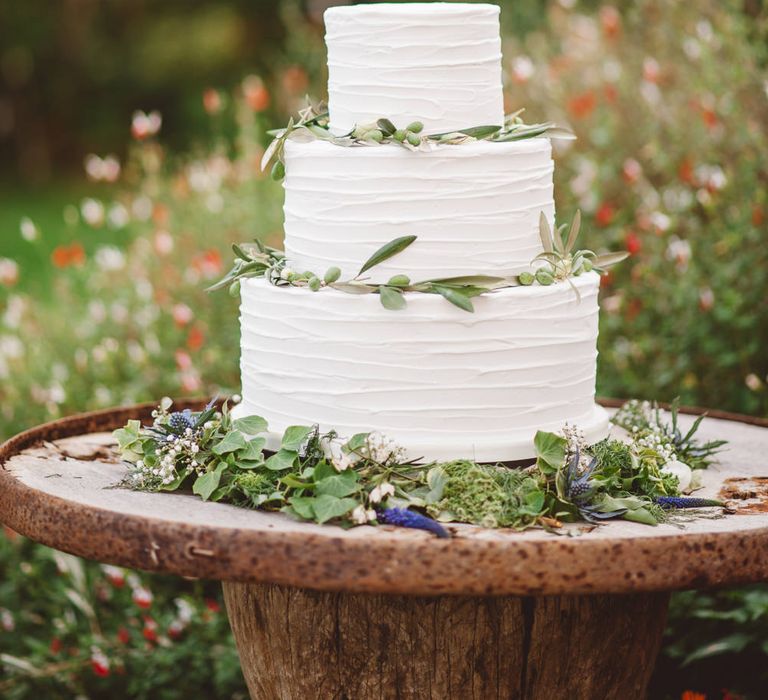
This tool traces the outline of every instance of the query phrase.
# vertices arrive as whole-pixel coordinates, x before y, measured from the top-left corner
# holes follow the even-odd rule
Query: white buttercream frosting
[[[414,234],[419,239],[405,251],[371,271],[377,281],[401,272],[416,280],[452,275],[483,274],[511,275],[521,272],[542,249],[538,228],[541,211],[554,224],[553,164],[549,139],[539,138],[507,143],[480,142],[437,146],[428,152],[413,152],[394,144],[345,148],[323,141],[300,142],[291,140],[286,144],[285,211],[285,249],[292,268],[312,271],[320,274],[332,264],[341,267],[346,276],[353,276],[362,264],[378,247],[399,236]]]
[[[388,117],[399,127],[416,120],[423,121],[427,132],[440,132],[480,125],[503,125],[503,108],[499,8],[494,5],[475,3],[379,3],[329,8],[325,13],[329,76],[328,90],[331,127],[343,131],[349,130],[357,123],[366,123],[381,117]]]
[[[513,288],[474,298],[475,313],[460,310],[437,295],[410,293],[406,310],[384,310],[377,295],[358,296],[327,289],[314,293],[304,288],[277,288],[258,278],[243,282],[241,312],[243,402],[239,413],[262,415],[276,433],[294,424],[319,424],[322,429],[337,429],[342,436],[377,429],[405,446],[411,456],[429,459],[473,458],[483,461],[519,459],[532,456],[532,441],[536,430],[557,430],[566,422],[580,426],[595,441],[607,433],[606,414],[594,404],[599,278],[594,272],[572,280],[582,296],[580,302],[569,284]]]

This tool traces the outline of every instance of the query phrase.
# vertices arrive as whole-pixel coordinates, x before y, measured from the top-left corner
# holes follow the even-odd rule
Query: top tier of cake
[[[503,107],[499,7],[487,4],[449,3],[382,3],[329,8],[325,13],[329,74],[328,88],[330,124],[334,130],[348,131],[356,124],[367,123],[384,116],[403,126],[417,119],[423,123],[428,134],[481,125],[503,125]]]

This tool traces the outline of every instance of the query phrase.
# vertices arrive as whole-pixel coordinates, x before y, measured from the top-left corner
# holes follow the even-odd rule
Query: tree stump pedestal
[[[664,524],[653,527],[618,520],[599,527],[577,523],[558,536],[539,530],[519,532],[452,525],[452,539],[438,539],[423,531],[367,526],[348,529],[295,522],[283,516],[204,502],[189,494],[151,494],[112,488],[125,474],[110,433],[129,419],[149,420],[153,405],[143,405],[74,416],[27,431],[0,445],[0,522],[39,542],[79,556],[133,568],[223,581],[226,605],[251,696],[260,700],[468,699],[583,700],[644,697],[662,635],[670,590],[768,581],[768,479],[762,465],[768,449],[768,422],[735,415],[706,419],[701,428],[702,438],[725,438],[731,441],[719,464],[704,472],[701,496],[732,499],[728,516],[694,518],[682,528]],[[180,401],[176,406],[200,409],[202,404]],[[692,421],[683,416],[683,430]]]

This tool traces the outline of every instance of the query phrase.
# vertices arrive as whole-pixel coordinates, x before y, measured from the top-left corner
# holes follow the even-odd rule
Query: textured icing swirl
[[[594,272],[573,280],[581,294],[580,302],[568,284],[509,289],[474,299],[475,314],[457,309],[438,296],[409,293],[407,309],[395,312],[384,309],[375,295],[359,296],[328,290],[315,293],[300,288],[278,288],[258,279],[244,281],[241,304],[243,413],[262,415],[276,432],[295,424],[318,424],[324,429],[334,428],[347,437],[359,431],[380,430],[409,449],[412,455],[430,458],[474,457],[481,460],[515,459],[530,455],[531,440],[537,429],[559,429],[567,421],[593,432],[595,440],[605,435],[605,421],[594,403],[599,278]]]
[[[329,76],[328,86],[330,123],[335,130],[348,131],[357,123],[366,123],[384,115],[402,127],[417,119],[423,122],[428,132],[446,131],[478,125],[503,125],[503,108],[499,8],[495,5],[459,3],[383,3],[328,8],[325,13]]]
[[[373,273],[377,281],[391,274],[406,273],[414,280],[465,274],[515,274],[529,267],[530,260],[542,250],[537,226],[541,210],[554,223],[553,166],[550,141],[541,138],[509,143],[478,142],[456,146],[436,146],[429,152],[412,152],[395,145],[346,148],[320,141],[304,143],[289,141],[286,150],[285,205],[285,249],[292,267],[322,272],[336,264],[350,277],[377,248],[398,236],[414,234],[419,238],[410,248],[376,268]]]

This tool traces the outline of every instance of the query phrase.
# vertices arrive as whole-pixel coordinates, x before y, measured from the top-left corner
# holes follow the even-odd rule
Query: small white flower
[[[333,465],[336,470],[340,472],[344,471],[350,467],[354,464],[354,460],[350,456],[350,455],[344,452],[340,452],[339,454],[332,456],[331,460]]]
[[[354,523],[362,525],[369,521],[368,520],[366,509],[360,505],[355,508],[352,512],[351,517]]]
[[[690,487],[692,476],[692,470],[688,465],[678,460],[670,460],[663,465],[661,469],[663,473],[676,475],[678,479],[678,486],[681,492],[685,492]]]

